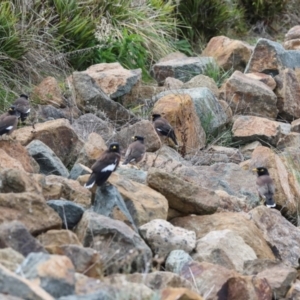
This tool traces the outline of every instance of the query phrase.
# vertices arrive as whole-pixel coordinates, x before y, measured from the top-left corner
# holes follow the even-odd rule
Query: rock
[[[298,260],[300,258],[299,245],[300,237],[300,233],[299,229],[286,220],[284,217],[282,217],[280,212],[276,210],[269,210],[263,206],[259,206],[249,212],[249,215],[253,221],[263,234],[265,239],[270,245],[278,254],[281,260],[286,263],[295,268],[299,265]]]
[[[227,122],[227,116],[218,100],[208,88],[204,87],[200,87],[196,88],[178,90],[174,90],[163,92],[155,96],[156,100],[171,94],[176,95],[175,96],[180,99],[185,95],[189,95],[194,103],[195,109],[197,115],[200,120],[202,128],[208,133],[217,133],[219,129],[222,129]],[[154,107],[155,110],[156,103]],[[172,98],[169,100],[172,101]]]
[[[274,77],[277,85],[275,92],[277,96],[277,107],[279,111],[278,115],[280,119],[285,120],[290,122],[295,119],[300,118],[300,83],[298,79],[295,71],[291,69],[286,69],[281,71],[278,75]]]
[[[0,265],[0,293],[7,295],[15,296],[27,300],[54,300],[54,298],[43,289],[36,284],[20,276],[18,276],[4,267]],[[3,298],[6,300],[14,300],[16,299]]]
[[[256,275],[261,272],[267,269],[270,269],[274,267],[286,268],[287,266],[286,264],[282,262],[278,259],[274,260],[266,259],[253,259],[255,260],[246,261],[244,262],[244,266],[243,275]]]
[[[135,231],[121,221],[111,219],[93,212],[86,211],[76,229],[76,233],[80,241],[83,243],[84,247],[91,247],[101,253],[108,255],[108,257],[103,257],[104,261],[109,260],[109,264],[106,265],[106,272],[109,274],[122,270],[126,270],[130,272],[137,272],[142,271],[148,268],[152,258],[151,250]],[[109,244],[109,254],[106,250]]]
[[[235,148],[213,145],[209,147],[209,152],[216,154],[214,153],[226,154],[226,155],[228,158],[228,162],[230,162],[238,164],[243,161],[244,161],[244,158],[240,150]]]
[[[165,259],[169,253],[173,250],[183,250],[189,253],[195,248],[196,242],[196,237],[194,231],[188,231],[184,229],[179,227],[175,227],[167,221],[159,219],[155,219],[139,227],[139,232],[143,238],[151,248],[154,254],[159,258]]]
[[[203,261],[221,265],[229,269],[233,269],[239,272],[243,271],[244,262],[247,260],[252,260],[258,258],[252,248],[248,246],[240,236],[235,232],[231,230],[221,230],[219,231],[212,231],[207,234],[203,237],[197,241],[196,248],[196,253],[192,255],[193,259],[200,262]]]
[[[181,80],[171,77],[167,77],[164,82],[164,87],[169,90],[174,89],[178,89],[182,88],[183,84],[184,84]]]
[[[292,69],[300,67],[300,52],[296,51],[289,50],[285,50],[281,44],[264,38],[260,38],[257,42],[251,57],[245,70],[245,73],[256,72],[260,72],[274,76],[278,74],[278,71],[288,68]]]
[[[108,184],[102,186],[98,186],[96,189],[95,197],[93,205],[92,210],[98,214],[108,217],[112,219],[122,221],[132,229],[137,232],[137,226],[133,218],[128,210],[123,198],[120,194],[118,190],[115,186]]]
[[[276,190],[274,195],[274,199],[275,203],[283,208],[283,212],[285,212],[290,216],[295,216],[298,212],[297,208],[298,206],[298,202],[299,192],[297,192],[297,185],[290,169],[285,164],[283,157],[278,156],[274,151],[267,147],[259,146],[254,151],[252,154],[252,158],[250,162],[250,169],[252,170],[254,167],[263,166],[267,168],[274,183]]]
[[[184,166],[173,171],[174,175],[178,176],[186,181],[205,189],[215,191],[219,190],[224,191],[231,196],[238,197],[242,203],[238,207],[254,207],[259,204],[259,199],[257,194],[256,179],[255,174],[245,170],[236,164],[230,163],[216,163],[210,166],[202,166],[192,167]],[[218,207],[220,207],[223,201],[219,201]]]
[[[294,284],[292,285],[290,289],[286,295],[285,299],[291,300],[296,299],[298,299],[300,296],[300,280],[296,280]]]
[[[183,250],[172,250],[167,257],[165,264],[166,271],[169,271],[173,273],[178,274],[180,273],[184,265],[192,261],[193,261],[192,257],[186,252]]]
[[[1,265],[6,268],[12,272],[13,272],[17,269],[24,259],[24,256],[20,253],[14,250],[13,248],[9,247],[8,248],[0,249],[0,265]],[[1,295],[0,298],[1,300]]]
[[[195,292],[193,292],[185,288],[167,288],[163,290],[161,294],[162,298],[160,299],[165,300],[202,300],[204,299]]]
[[[37,235],[37,239],[45,248],[50,249],[54,247],[63,245],[68,244],[81,245],[76,234],[69,230],[50,230],[38,236]]]
[[[279,150],[295,148],[299,148],[298,147],[300,140],[300,133],[294,132],[290,132],[289,134],[285,135],[281,138],[279,140],[277,144],[277,149]]]
[[[62,220],[63,224],[63,228],[70,229],[72,229],[77,225],[81,218],[84,212],[84,208],[82,206],[75,203],[71,201],[65,200],[49,200],[48,199],[47,204],[57,212]]]
[[[104,272],[105,262],[102,261],[101,257],[98,252],[91,248],[83,247],[79,245],[71,244],[66,244],[64,245],[58,245],[50,248],[49,250],[51,254],[55,254],[67,256],[72,262],[75,268],[76,272],[84,274],[87,276],[100,279],[103,278]]]
[[[86,166],[91,167],[96,161],[104,151],[108,149],[102,137],[98,134],[94,132],[90,133],[87,139],[87,140],[80,151],[76,161],[75,164],[82,164]]]
[[[257,80],[265,84],[272,90],[274,90],[275,89],[277,84],[276,83],[275,79],[270,75],[262,73],[256,72],[252,73],[246,73],[245,75],[250,78]]]
[[[40,287],[44,289],[48,293],[57,298],[64,296],[70,295],[75,293],[75,272],[74,267],[71,261],[68,257],[64,256],[55,255],[51,255],[43,253],[31,253],[22,263],[18,272],[20,274],[26,278],[32,281],[39,282]]]
[[[242,41],[229,39],[228,37],[222,36],[218,36],[211,38],[206,47],[201,54],[203,56],[209,56],[214,58],[219,66],[226,71],[231,70],[239,70],[243,72],[249,60],[252,53],[252,47],[248,44]]]
[[[69,175],[69,179],[76,180],[79,176],[89,174],[91,173],[91,169],[79,163],[75,163],[71,170]]]
[[[165,79],[168,77],[173,77],[182,81],[183,82],[187,82],[196,75],[204,73],[208,66],[215,63],[211,57],[182,57],[184,58],[179,58],[161,61],[153,65],[152,72],[153,72],[153,76],[160,86],[164,84]]]
[[[275,146],[279,140],[284,134],[288,134],[290,130],[290,125],[288,124],[278,122],[269,120],[265,118],[262,118],[254,116],[239,116],[235,121],[232,128],[233,138],[235,141],[239,141],[243,143],[252,142],[258,140],[264,144],[270,144]]]
[[[112,174],[119,174],[123,177],[127,178],[132,181],[137,182],[142,184],[146,184],[146,182],[147,172],[133,168],[129,167],[119,167],[116,171],[116,172]]]
[[[51,120],[59,119],[64,118],[68,119],[72,123],[75,117],[76,119],[82,114],[80,110],[75,106],[69,106],[65,108],[57,108],[51,105],[38,105],[38,109],[36,113],[36,117],[39,122],[43,122]]]
[[[181,153],[183,156],[187,153],[195,153],[199,148],[203,148],[205,145],[206,134],[201,126],[198,116],[197,116],[195,107],[191,97],[187,94],[169,94],[162,97],[156,102],[153,108],[152,114],[158,113],[168,120],[174,129],[178,142],[181,147]]]
[[[226,284],[227,294],[225,299],[232,300],[246,300],[250,299],[257,300],[263,299],[268,300],[274,299],[272,297],[272,291],[270,286],[267,280],[263,278],[258,278],[255,276],[242,276],[236,275],[228,280]]]
[[[292,121],[291,126],[291,132],[295,132],[300,133],[300,119],[295,119],[297,120]]]
[[[192,290],[194,289],[193,285],[190,282],[176,274],[171,272],[161,271],[153,271],[155,272],[147,273],[121,274],[115,274],[105,277],[104,281],[111,284],[117,284],[120,282],[128,281],[127,282],[139,283],[143,282],[147,287],[155,291],[162,290],[169,287],[176,287],[186,288]]]
[[[34,163],[26,148],[22,146],[20,142],[16,141],[9,141],[1,140],[0,143],[0,156],[1,154],[0,163],[0,168],[13,168],[22,169],[27,172],[32,173],[37,173],[39,172],[39,168],[35,162]]]
[[[17,221],[12,221],[10,222],[4,223],[0,225],[0,247],[5,248],[9,247],[21,254],[25,257],[31,253],[36,252],[46,252],[46,251],[40,242],[33,237],[27,229],[21,222]]]
[[[226,229],[231,230],[240,236],[245,242],[249,246],[253,249],[258,258],[274,259],[274,255],[271,250],[267,243],[263,234],[252,220],[249,220],[250,217],[245,213],[225,212],[220,213],[211,215],[197,216],[193,215],[184,217],[180,217],[173,219],[170,221],[174,226],[178,226],[190,230],[195,231],[197,240],[203,237],[208,233],[215,230],[224,230]]]
[[[287,41],[300,38],[300,25],[295,25],[297,26],[294,26],[290,29],[289,30],[285,35],[285,41]]]
[[[218,101],[226,115],[227,118],[226,123],[227,124],[232,122],[233,113],[232,110],[227,102],[223,100],[220,100]]]
[[[77,181],[54,175],[49,175],[40,179],[40,184],[43,190],[43,194],[46,199],[66,199],[80,205],[85,209],[90,207],[91,203],[91,192],[87,189],[80,185],[81,184]]]
[[[69,177],[69,173],[67,169],[63,164],[61,161],[49,147],[42,142],[38,140],[32,140],[26,147],[26,148],[28,152],[36,161],[39,164],[40,168],[40,173],[42,174],[49,175],[53,174],[58,175],[65,177]]]
[[[201,75],[197,75],[187,82],[182,85],[181,89],[191,89],[198,88],[202,87],[207,88],[211,91],[216,98],[220,97],[219,96],[219,92],[218,87],[215,81],[210,77],[200,74]]]
[[[268,269],[265,270],[257,274],[257,278],[266,279],[271,287],[272,289],[274,298],[280,298],[278,299],[284,298],[291,286],[294,281],[296,280],[297,276],[297,270],[294,269],[290,267],[275,266],[275,267]]]
[[[149,152],[153,152],[157,150],[161,147],[161,143],[160,139],[155,130],[151,122],[147,120],[142,120],[140,121],[135,123],[135,124],[125,127],[119,131],[114,135],[114,140],[118,142],[125,152],[128,146],[132,141],[132,137],[136,135],[142,136],[146,138],[144,142],[146,147],[146,151]]]
[[[46,231],[50,229],[60,229],[62,224],[61,220],[55,211],[48,206],[45,201],[44,197],[33,193],[23,192],[25,193],[12,193],[0,194],[0,205],[1,209],[0,224],[14,220],[17,220],[23,223],[31,234],[36,235],[42,232]],[[0,225],[5,227],[5,224]],[[26,239],[27,242],[28,235]]]
[[[182,53],[178,51],[175,52],[173,52],[166,55],[166,56],[159,59],[159,62],[165,62],[175,60],[183,60],[189,57],[183,53]]]
[[[16,139],[24,146],[28,145],[33,139],[39,140],[48,146],[61,160],[65,166],[70,166],[68,165],[73,164],[78,154],[79,150],[82,146],[82,143],[73,129],[67,119],[56,119],[58,120],[49,121],[42,123],[35,124],[35,133],[32,133],[32,126],[26,126],[16,130],[12,133],[12,137]]]
[[[213,152],[205,149],[205,150],[198,151],[198,152],[193,155],[189,155],[185,156],[185,159],[189,161],[194,166],[204,166],[204,165],[208,166],[212,165],[216,163],[229,163],[230,161],[229,157],[224,153]]]
[[[42,82],[33,89],[32,94],[32,100],[41,104],[50,104],[56,107],[65,107],[65,103],[61,95],[61,91],[57,81],[54,77],[49,76],[42,80]]]
[[[103,91],[95,81],[94,79],[87,74],[82,72],[73,72],[72,78],[74,89],[76,93],[76,101],[79,108],[85,108],[86,111],[93,112],[100,110],[106,114],[107,118],[113,121],[118,125],[121,126],[128,123],[133,123],[137,121],[137,119],[135,115],[126,109],[120,104],[110,99]]]
[[[197,287],[197,293],[204,296],[206,300],[219,299],[226,299],[227,293],[226,283],[230,278],[239,275],[235,271],[227,269],[221,266],[212,264],[205,262],[200,263],[195,261],[193,261],[184,265],[179,275],[184,278],[188,280]]]
[[[240,147],[240,150],[243,155],[245,159],[246,160],[251,158],[253,151],[258,147],[263,145],[258,141],[255,141]]]
[[[294,40],[287,41],[283,43],[283,47],[287,50],[300,50],[300,39],[292,39]]]
[[[81,116],[72,123],[72,126],[79,137],[86,141],[90,133],[94,132],[101,136],[106,142],[110,139],[114,132],[112,125],[107,121],[105,121],[95,115],[91,113],[88,113]]]
[[[152,188],[156,190],[166,197],[169,203],[169,207],[177,210],[183,213],[188,214],[194,213],[199,214],[213,214],[217,210],[219,203],[219,198],[213,190],[209,190],[200,186],[195,185],[187,182],[177,176],[160,170],[155,168],[153,168],[148,171],[147,180],[147,184]]]
[[[115,173],[113,173],[108,180],[111,184],[115,186],[122,197],[131,216],[132,216],[134,223],[138,227],[155,219],[161,219],[166,220],[167,216],[168,208],[168,202],[166,198],[162,195],[156,191],[145,185],[129,180],[125,177]]]
[[[132,70],[128,70],[122,67],[120,63],[116,62],[114,63],[102,63],[93,65],[88,68],[84,71],[82,73],[90,76],[96,83],[110,98],[115,99],[129,93],[134,86],[140,82],[142,73],[140,69]]]
[[[1,293],[0,296],[2,300],[23,300],[21,298],[9,295],[5,295]]]
[[[226,101],[230,106],[234,114],[251,115],[271,119],[276,119],[278,112],[276,104],[277,104],[277,98],[274,92],[265,84],[257,80],[251,78],[247,76],[239,71],[235,71],[226,81],[221,87],[220,96],[221,99]]]

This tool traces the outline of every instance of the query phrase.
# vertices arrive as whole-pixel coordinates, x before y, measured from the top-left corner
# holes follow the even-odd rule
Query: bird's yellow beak
[[[257,171],[257,169],[255,168],[253,169],[251,170],[253,171]]]

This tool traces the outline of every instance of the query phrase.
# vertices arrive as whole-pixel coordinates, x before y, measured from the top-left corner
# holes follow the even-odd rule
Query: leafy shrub
[[[273,20],[273,19],[276,15],[280,14],[284,11],[286,6],[288,2],[288,0],[239,0],[239,5],[245,10],[245,14],[247,19],[251,23],[255,23],[258,21],[265,21],[265,23],[268,23]]]
[[[226,31],[230,27],[243,28],[243,11],[239,8],[238,8],[236,0],[229,1],[223,0],[180,0],[178,7],[178,17],[185,26],[181,26],[181,29],[185,35],[191,41],[195,43],[204,39],[206,41],[212,37]]]

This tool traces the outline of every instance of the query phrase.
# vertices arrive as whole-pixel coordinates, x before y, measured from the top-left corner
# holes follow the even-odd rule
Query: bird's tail
[[[177,147],[178,145],[177,140],[174,130],[172,130],[169,132],[169,136],[172,140]]]
[[[276,207],[276,204],[272,197],[266,197],[266,200],[265,205],[270,208],[272,208]]]
[[[87,182],[85,183],[84,187],[89,189],[93,187],[95,183],[96,179],[96,177],[94,173],[92,173],[89,178]]]

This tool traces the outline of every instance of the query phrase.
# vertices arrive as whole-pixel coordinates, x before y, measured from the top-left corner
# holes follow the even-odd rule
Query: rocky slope
[[[298,225],[300,190],[299,182],[300,106],[300,53],[299,49],[300,27],[290,29],[283,45],[266,39],[259,39],[254,48],[243,42],[221,37],[214,37],[199,57],[188,58],[179,53],[171,54],[153,66],[153,76],[157,81],[157,86],[141,84],[141,70],[125,70],[118,63],[95,65],[83,72],[74,72],[66,81],[71,97],[64,97],[55,78],[47,78],[33,90],[32,98],[38,99],[40,104],[33,107],[32,117],[37,123],[33,133],[31,126],[24,126],[12,132],[13,141],[0,140],[0,298],[4,300],[15,299],[40,300],[55,299],[65,300],[124,299],[148,300],[253,299],[300,299],[300,283],[298,276],[300,253],[300,231]],[[91,166],[112,141],[119,142],[123,155],[134,134],[144,136],[147,152],[138,169],[121,165],[104,186],[89,190],[83,187],[89,176]],[[275,195],[276,209],[270,209],[264,206],[257,192],[253,167],[267,167],[276,187]],[[173,126],[179,142],[178,149],[169,141],[158,136],[149,120],[150,112],[161,113]],[[202,74],[214,64],[234,71],[219,89],[213,80]],[[222,146],[217,143],[225,133],[230,133],[237,148]]]

